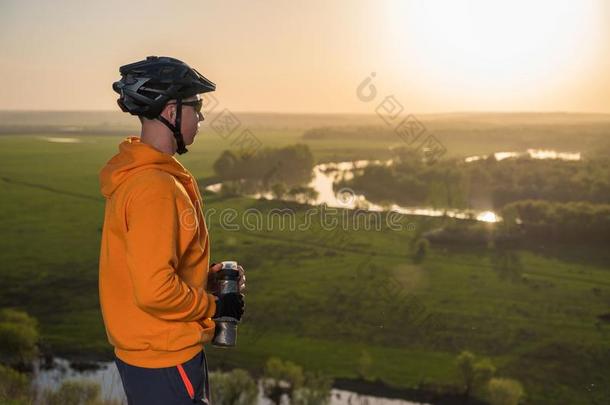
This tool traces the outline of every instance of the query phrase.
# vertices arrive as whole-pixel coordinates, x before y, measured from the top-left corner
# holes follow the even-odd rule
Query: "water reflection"
[[[392,165],[392,160],[383,162],[375,161],[360,160],[353,162],[344,162],[320,164],[314,167],[314,177],[308,186],[318,191],[318,198],[312,203],[317,204],[325,204],[331,207],[355,209],[365,209],[371,211],[394,211],[402,214],[439,217],[444,216],[461,219],[474,219],[485,222],[497,222],[501,219],[492,211],[483,211],[452,209],[437,209],[430,207],[407,207],[394,204],[384,206],[369,202],[363,194],[356,194],[351,191],[339,190],[337,194],[333,188],[334,182],[344,179],[349,179],[355,170],[361,169],[371,164],[379,164]]]
[[[313,167],[313,177],[308,186],[314,189],[318,194],[316,199],[307,201],[297,198],[298,202],[316,205],[325,204],[329,207],[353,209],[362,209],[370,211],[394,211],[402,214],[437,217],[445,216],[460,219],[472,219],[483,222],[498,222],[502,219],[492,211],[485,211],[454,209],[439,209],[431,207],[409,207],[392,204],[384,206],[368,201],[363,194],[356,194],[352,190],[344,189],[335,191],[332,185],[342,179],[348,180],[353,177],[355,171],[362,169],[371,164],[378,164],[391,165],[393,160],[382,161],[378,160],[356,160],[358,161],[336,162],[319,164]],[[254,198],[264,198],[270,200],[275,198],[271,192],[259,193],[248,196]],[[219,192],[222,186],[220,182],[206,187],[206,191]],[[296,199],[282,198],[288,201],[293,201]]]
[[[493,154],[494,158],[498,161],[509,158],[522,157],[529,157],[535,159],[557,159],[571,161],[577,161],[581,160],[581,152],[558,152],[554,150],[532,149],[527,149],[526,152],[497,152]],[[466,157],[464,160],[466,163],[489,158],[490,155],[476,155],[474,156]]]
[[[101,388],[101,397],[105,400],[118,400],[123,404],[127,404],[119,373],[114,362],[97,362],[97,370],[79,371],[71,368],[68,360],[57,358],[53,360],[53,367],[47,369],[42,369],[37,362],[34,368],[34,376],[32,384],[38,394],[47,389],[55,391],[59,388],[64,380],[69,379],[87,380],[99,384]],[[330,405],[427,405],[399,399],[390,399],[359,394],[346,390],[332,389]],[[262,389],[259,381],[259,393],[257,405],[272,405],[272,402],[262,396]],[[36,398],[37,403],[43,399]]]
[[[72,368],[68,360],[54,357],[52,366],[49,368],[42,368],[39,362],[34,362],[34,377],[32,381],[32,385],[33,391],[37,394],[36,403],[42,400],[40,397],[44,390],[49,390],[56,391],[61,385],[64,380],[72,379],[87,380],[92,381],[100,385],[101,391],[101,398],[104,400],[120,400],[126,402],[126,400],[118,371],[114,362],[101,363],[94,363],[97,367],[91,370],[80,371]]]

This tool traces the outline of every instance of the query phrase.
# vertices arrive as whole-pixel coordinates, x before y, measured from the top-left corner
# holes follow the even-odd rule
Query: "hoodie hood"
[[[187,183],[191,181],[192,177],[186,168],[173,156],[158,150],[148,144],[141,142],[140,138],[136,136],[129,136],[122,141],[119,146],[119,153],[113,156],[100,171],[99,174],[101,193],[107,198],[111,197],[117,188],[131,176],[142,171],[153,168],[165,171],[173,175],[178,178],[180,182]]]

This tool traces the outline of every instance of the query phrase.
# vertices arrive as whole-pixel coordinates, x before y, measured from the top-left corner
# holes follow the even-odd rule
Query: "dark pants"
[[[208,376],[207,359],[203,350],[194,357],[186,362],[176,366],[160,368],[143,368],[127,364],[115,356],[115,360],[123,385],[129,405],[176,405],[211,404]]]

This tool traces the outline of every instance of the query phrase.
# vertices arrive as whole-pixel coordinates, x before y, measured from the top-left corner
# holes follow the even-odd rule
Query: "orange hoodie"
[[[216,323],[210,319],[216,308],[214,296],[206,292],[210,248],[208,234],[202,210],[202,198],[193,176],[174,157],[140,141],[139,137],[129,136],[119,144],[119,153],[112,157],[99,173],[102,193],[106,198],[105,214],[100,252],[99,275],[100,305],[109,343],[113,345],[116,356],[128,364],[150,368],[169,367],[185,362],[203,350],[203,345],[213,338]]]

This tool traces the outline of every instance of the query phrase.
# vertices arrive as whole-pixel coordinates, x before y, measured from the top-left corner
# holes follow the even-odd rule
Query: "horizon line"
[[[606,112],[597,111],[559,110],[456,110],[452,111],[432,112],[413,112],[406,115],[413,115],[417,116],[424,115],[449,115],[482,114],[527,114],[584,115],[610,115],[610,111]],[[330,112],[270,111],[242,110],[229,110],[236,114],[285,115],[348,115],[375,116],[375,113],[351,112],[347,111],[343,112]],[[7,112],[10,113],[64,113],[68,112],[77,113],[91,113],[102,112],[106,113],[110,112],[123,113],[122,111],[115,109],[0,109],[1,113]]]

